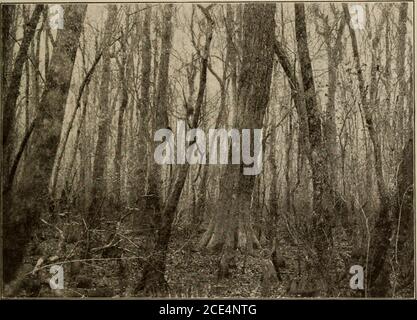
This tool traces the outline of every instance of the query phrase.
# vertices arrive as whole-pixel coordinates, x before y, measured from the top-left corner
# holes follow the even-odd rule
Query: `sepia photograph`
[[[201,311],[168,305],[172,299],[376,299],[415,299],[415,124],[415,91],[414,2],[342,2],[338,1],[296,2],[40,2],[1,3],[1,127],[2,136],[1,187],[1,298],[105,299],[167,299],[158,314],[190,315]],[[230,303],[225,309],[207,307],[207,312],[217,314],[254,314],[256,305]]]

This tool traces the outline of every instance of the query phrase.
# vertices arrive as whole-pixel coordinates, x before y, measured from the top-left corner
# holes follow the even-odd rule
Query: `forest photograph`
[[[1,4],[1,91],[2,133],[1,298],[248,298],[252,299],[339,298],[415,298],[414,97],[414,2],[271,2],[62,3]]]

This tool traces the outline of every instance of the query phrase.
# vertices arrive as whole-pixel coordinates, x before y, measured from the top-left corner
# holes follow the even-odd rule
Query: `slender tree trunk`
[[[45,66],[44,64],[45,75],[46,74],[48,73],[49,61],[50,56],[49,51],[49,41],[51,33],[49,25],[48,14],[48,9],[46,6],[44,9],[43,16],[44,21],[45,39],[44,41],[45,45],[44,62]]]
[[[141,279],[136,288],[137,291],[142,290],[150,294],[155,295],[164,294],[166,287],[165,277],[166,259],[171,232],[172,223],[179,199],[184,185],[188,170],[188,166],[184,165],[180,167],[176,182],[172,187],[164,205],[161,204],[161,169],[156,163],[152,162],[152,169],[150,170],[149,185],[149,195],[146,207],[155,209],[155,223],[158,231],[155,245],[150,260],[145,266]],[[158,83],[156,95],[156,106],[155,130],[168,127],[167,98],[168,100],[168,81],[170,58],[172,42],[172,27],[173,5],[169,4],[164,6],[162,38],[160,62],[158,76]]]
[[[410,72],[409,74],[408,87],[407,97],[408,121],[408,129],[409,131],[413,131],[414,127],[414,119],[415,121],[414,112],[414,72]],[[409,52],[409,59],[408,59],[410,67],[414,65],[414,61],[413,50],[410,49]]]
[[[138,193],[139,207],[144,209],[141,219],[141,222],[151,226],[151,221],[154,217],[156,212],[159,212],[159,200],[154,202],[151,198],[157,185],[150,185],[157,182],[152,181],[152,172],[148,172],[148,149],[150,142],[149,130],[153,127],[150,125],[151,119],[151,100],[150,96],[152,51],[151,40],[151,24],[152,10],[150,6],[148,6],[145,12],[145,16],[141,32],[143,36],[141,45],[142,49],[141,56],[141,101],[139,106],[140,114],[140,121],[141,133],[139,137],[139,159],[138,163],[139,167],[139,171],[138,178],[140,179]],[[168,85],[167,81],[164,86]],[[168,72],[167,70],[166,76],[168,76]],[[147,189],[147,181],[149,185]]]
[[[115,186],[114,190],[116,199],[117,206],[120,206],[122,199],[122,193],[121,195],[122,190],[121,185],[122,185],[121,170],[121,165],[123,160],[122,151],[124,124],[124,119],[125,111],[128,103],[128,99],[127,86],[123,81],[122,95],[121,102],[119,109],[117,125],[117,132],[116,151],[114,164],[115,170]]]
[[[114,189],[116,200],[116,204],[119,208],[122,200],[121,189],[121,167],[123,159],[122,150],[122,146],[124,138],[124,117],[126,108],[128,104],[128,82],[127,71],[129,67],[133,67],[128,60],[127,44],[128,36],[127,31],[125,30],[121,40],[122,56],[121,63],[119,66],[119,72],[122,89],[120,107],[119,106],[117,125],[117,139],[116,144],[114,164],[115,174],[115,185]],[[129,21],[126,17],[126,29],[129,27]]]
[[[276,163],[277,155],[277,147],[278,143],[276,126],[275,122],[270,123],[273,127],[271,130],[271,136],[270,138],[272,143],[271,146],[270,155],[269,159],[271,164],[272,175],[270,183],[269,204],[269,214],[266,225],[267,229],[267,238],[269,243],[271,247],[275,240],[277,235],[278,220],[279,212],[279,197],[278,184],[279,186],[278,177],[279,171]],[[287,148],[286,152],[287,160],[287,164],[290,164],[289,153],[291,148]],[[290,175],[289,174],[289,165],[288,165],[286,174]],[[258,210],[259,210],[263,207],[261,206]],[[275,116],[274,112],[272,115]]]
[[[337,35],[334,44],[335,45],[327,44],[328,70],[329,74],[328,85],[328,98],[326,111],[325,130],[325,135],[328,158],[329,170],[329,178],[333,185],[332,190],[337,191],[337,181],[339,181],[337,175],[337,147],[336,112],[335,103],[337,84],[337,70],[342,57],[342,38],[345,24],[343,16],[337,30]],[[331,34],[328,35],[330,38]]]
[[[404,114],[406,114],[404,107],[404,103],[406,95],[407,90],[406,86],[405,69],[406,40],[407,30],[407,19],[408,3],[405,2],[400,4],[400,10],[398,20],[398,38],[396,68],[397,73],[398,89],[398,95],[396,101],[395,111],[397,116],[398,126],[398,135],[396,141],[399,147],[399,154],[398,158],[402,157],[401,156],[401,151],[404,145],[404,140],[406,140],[407,134],[407,130],[404,130],[406,124],[404,122]]]
[[[107,156],[107,141],[109,133],[112,113],[109,107],[109,87],[111,75],[111,65],[110,48],[109,44],[111,41],[112,32],[117,13],[117,9],[116,5],[108,5],[108,15],[105,27],[104,44],[102,62],[102,72],[99,93],[99,101],[100,115],[98,127],[98,136],[95,150],[92,183],[93,183],[91,196],[92,198],[88,211],[86,219],[88,230],[88,237],[85,249],[84,256],[88,256],[91,243],[91,231],[99,226],[101,215],[102,203],[104,199],[106,187],[105,178],[105,171]]]
[[[34,37],[39,19],[43,9],[43,5],[36,5],[31,17],[24,30],[23,38],[18,51],[14,64],[13,70],[8,83],[8,87],[4,102],[3,121],[3,145],[5,157],[5,168],[4,172],[8,172],[10,163],[11,156],[13,152],[13,141],[11,141],[13,126],[15,125],[16,105],[20,90],[20,85],[24,64],[28,58],[30,45]],[[9,58],[7,54],[5,58]],[[10,13],[5,16],[10,16]],[[3,31],[7,33],[7,30]]]

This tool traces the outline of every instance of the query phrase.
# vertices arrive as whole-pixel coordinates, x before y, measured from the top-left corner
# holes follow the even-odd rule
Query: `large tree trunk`
[[[150,172],[149,183],[149,195],[146,200],[146,207],[154,212],[155,224],[158,231],[154,251],[150,259],[146,264],[143,271],[142,277],[136,288],[137,292],[141,290],[152,295],[157,295],[164,294],[166,287],[165,277],[166,258],[171,232],[171,226],[180,196],[184,185],[188,170],[188,165],[181,166],[176,182],[172,187],[172,191],[167,198],[164,206],[162,203],[162,197],[161,193],[162,189],[161,172],[159,165],[153,162]],[[172,22],[173,8],[172,3],[164,6],[161,52],[158,79],[158,85],[156,95],[156,105],[155,130],[168,127],[167,99],[168,97],[168,79],[171,49],[172,43]]]
[[[272,73],[275,20],[275,4],[245,4],[243,18],[243,46],[242,50],[243,56],[237,91],[237,99],[238,113],[233,124],[234,128],[257,129],[262,128],[265,111],[268,104]],[[219,277],[229,275],[227,263],[236,248],[240,248],[244,252],[252,253],[259,245],[251,224],[251,198],[255,182],[255,175],[243,175],[242,166],[229,164],[225,169],[220,184],[219,214],[215,215],[208,229],[199,244],[206,247],[212,252],[223,250],[220,266]],[[254,137],[252,133],[250,142],[253,149],[254,143]]]
[[[247,4],[244,9],[243,18],[243,46],[242,50],[243,54],[241,71],[239,76],[238,85],[238,106],[239,114],[237,118],[238,129],[258,129],[263,127],[263,121],[266,109],[269,102],[269,94],[271,85],[273,62],[273,44],[275,25],[275,21],[274,17],[276,8],[275,4]],[[236,172],[237,180],[237,184],[232,192],[237,194],[234,204],[235,215],[239,218],[238,227],[238,231],[237,246],[246,251],[250,252],[259,245],[251,227],[251,198],[255,183],[255,175],[242,175],[242,168],[239,168],[239,172]],[[254,147],[254,139],[251,135],[251,146]]]
[[[314,248],[316,256],[313,259],[314,266],[312,266],[315,274],[321,277],[321,279],[315,279],[321,281],[321,288],[325,294],[328,290],[329,276],[322,267],[330,265],[330,251],[332,247],[332,213],[330,209],[331,201],[331,188],[328,173],[328,168],[326,160],[327,156],[327,149],[323,139],[319,107],[317,99],[312,67],[309,52],[307,40],[307,32],[304,8],[304,4],[295,4],[295,23],[297,43],[304,94],[304,99],[307,113],[308,125],[308,135],[311,148],[311,152],[309,157],[312,175],[313,193],[313,211],[311,219],[312,224],[309,234],[310,240]],[[312,274],[311,278],[316,278]]]
[[[12,34],[16,33],[13,29],[13,20],[15,19],[16,5],[1,5],[1,20],[2,54],[2,58],[1,62],[2,68],[2,104],[6,96],[7,85],[10,79],[9,71],[11,66],[14,66],[11,62],[14,42]]]
[[[411,130],[409,139],[403,150],[402,159],[399,169],[398,180],[398,185],[396,221],[396,243],[395,250],[399,276],[399,290],[406,290],[408,296],[413,296],[414,272],[414,266],[415,262],[414,257],[414,218],[413,194],[414,190],[413,149],[414,143],[413,133]]]
[[[33,140],[33,150],[27,164],[31,169],[26,171],[30,173],[25,179],[24,189],[14,201],[6,198],[4,204],[4,252],[3,256],[4,266],[4,280],[7,284],[13,279],[22,261],[25,249],[31,238],[33,231],[38,224],[41,213],[47,211],[43,204],[49,202],[49,192],[48,187],[56,153],[58,148],[67,97],[71,81],[73,68],[87,5],[72,6],[65,6],[65,28],[58,31],[55,46],[51,60],[49,71],[46,77],[45,89],[41,97],[39,114],[36,119],[36,125]],[[23,204],[21,198],[27,199]]]

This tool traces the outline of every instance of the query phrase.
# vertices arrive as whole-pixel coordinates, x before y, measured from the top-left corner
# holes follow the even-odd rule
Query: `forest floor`
[[[93,249],[90,259],[80,260],[83,235],[79,230],[79,223],[73,240],[56,230],[65,230],[69,233],[68,223],[57,223],[56,225],[44,223],[45,227],[35,235],[34,243],[39,244],[29,248],[20,275],[26,277],[18,296],[60,297],[138,297],[134,289],[140,278],[145,261],[149,258],[150,239],[148,235],[139,235],[122,226],[114,224],[96,233],[99,245]],[[264,297],[261,280],[265,261],[258,249],[254,255],[244,255],[238,251],[236,255],[236,264],[227,279],[218,280],[219,254],[212,254],[203,249],[198,251],[196,247],[203,233],[190,232],[185,229],[173,228],[167,259],[166,278],[169,288],[169,297],[186,298],[206,297],[255,298]],[[296,246],[282,243],[278,246],[287,266],[281,272],[282,281],[278,280],[270,285],[267,298],[279,298],[288,296],[288,289],[298,273]],[[52,276],[48,270],[55,264],[63,266],[65,285],[64,290],[51,290],[49,282]],[[112,229],[116,236],[108,237]],[[74,221],[71,226],[77,225]]]

